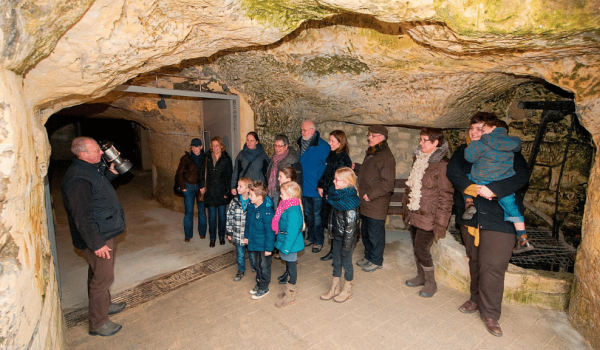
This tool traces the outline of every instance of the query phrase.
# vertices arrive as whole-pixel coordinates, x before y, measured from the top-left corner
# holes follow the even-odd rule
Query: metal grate
[[[196,264],[178,271],[144,283],[113,296],[112,301],[116,303],[124,301],[127,303],[126,309],[135,307],[190,283],[208,276],[235,264],[236,260],[235,251],[230,251],[219,256]],[[68,328],[72,328],[88,319],[88,308],[84,307],[65,314],[65,318]]]
[[[576,249],[564,241],[552,237],[552,231],[544,228],[533,228],[527,227],[527,235],[535,248],[534,250],[513,256],[509,262],[513,264],[525,268],[532,268],[550,271],[565,271],[572,272],[573,270],[576,253]]]

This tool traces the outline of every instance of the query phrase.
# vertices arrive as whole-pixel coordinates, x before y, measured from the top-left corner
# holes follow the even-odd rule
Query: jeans
[[[242,272],[246,272],[245,254],[247,250],[247,245],[245,245],[235,244],[236,252],[236,259],[237,261],[238,271]],[[249,254],[249,258],[250,266],[252,269],[256,269],[254,261],[254,257],[252,253],[250,251]]]
[[[365,249],[364,257],[372,263],[381,266],[383,262],[383,256],[385,245],[385,220],[380,220],[372,218],[366,216],[362,216],[361,231],[363,241]]]
[[[344,277],[346,281],[353,281],[353,274],[352,253],[353,249],[350,251],[345,251],[342,249],[343,245],[343,237],[337,235],[332,241],[332,252],[333,258],[332,262],[333,266],[333,277],[341,277],[342,270],[342,266],[345,272]]]
[[[504,210],[504,221],[515,223],[520,223],[524,222],[524,217],[521,213],[516,203],[516,198],[514,193],[497,200],[499,204]],[[477,181],[473,180],[471,174],[467,174],[467,177],[479,185],[486,185],[492,182],[490,181]],[[472,198],[471,196],[463,195],[464,198]]]
[[[211,241],[216,241],[217,225],[217,209],[218,211],[218,234],[220,239],[224,239],[226,230],[226,205],[223,205],[215,207],[211,206],[208,207],[209,219],[209,232]]]
[[[198,209],[198,232],[200,237],[204,237],[206,234],[207,223],[205,207],[203,201],[197,201],[197,195],[199,191],[199,186],[196,184],[191,184],[185,183],[185,187],[186,191],[183,192],[185,212],[184,221],[184,230],[186,239],[191,239],[193,236],[193,226],[194,206],[194,202],[196,202]]]
[[[256,264],[256,280],[259,290],[267,290],[270,282],[271,276],[271,267],[272,255],[266,256],[264,251],[256,251],[251,253],[254,255],[254,260]]]
[[[306,217],[306,224],[308,231],[307,239],[316,245],[323,245],[324,240],[323,229],[323,224],[321,218],[321,211],[323,200],[321,197],[303,197],[304,212]]]

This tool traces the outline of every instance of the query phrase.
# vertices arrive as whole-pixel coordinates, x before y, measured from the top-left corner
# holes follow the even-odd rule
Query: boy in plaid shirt
[[[251,178],[243,177],[238,180],[237,193],[238,195],[234,197],[229,206],[227,214],[227,219],[226,230],[228,239],[233,242],[236,248],[236,256],[238,268],[238,271],[234,279],[236,282],[241,280],[245,274],[246,269],[245,258],[245,254],[247,250],[247,244],[244,242],[245,238],[244,233],[247,209],[249,202],[249,186],[252,182]],[[253,258],[252,254],[249,254],[250,266],[253,272],[255,270]]]

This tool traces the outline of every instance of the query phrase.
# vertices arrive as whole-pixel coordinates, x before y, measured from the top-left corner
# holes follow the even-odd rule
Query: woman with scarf
[[[332,218],[332,226],[329,230],[332,236],[333,274],[333,280],[330,290],[325,294],[320,296],[322,300],[329,300],[333,298],[335,302],[342,303],[352,297],[352,287],[353,275],[352,254],[355,242],[359,229],[359,211],[360,201],[357,190],[356,183],[356,176],[353,170],[347,167],[342,167],[335,172],[334,179],[334,186],[330,189],[327,200],[333,209],[331,214]],[[340,282],[342,270],[342,266],[345,272],[344,276],[345,280],[343,291]]]
[[[325,199],[327,198],[330,187],[334,186],[334,177],[336,172],[339,168],[352,166],[352,162],[349,156],[349,146],[347,142],[346,134],[341,130],[334,130],[329,135],[329,143],[331,151],[326,159],[326,168],[316,186],[320,196],[324,199],[320,214],[323,225],[327,225],[329,221],[329,216],[331,209],[331,207]],[[323,261],[331,260],[333,256],[332,254],[333,246],[331,245],[329,252],[324,256],[319,259]]]
[[[441,129],[433,128],[423,128],[420,133],[420,142],[414,153],[413,164],[406,184],[407,188],[403,198],[403,220],[409,226],[417,270],[417,276],[405,282],[410,287],[424,286],[419,293],[420,296],[428,298],[433,296],[437,290],[434,273],[434,266],[430,251],[430,247],[433,242],[445,237],[452,209],[454,191],[452,185],[446,176],[448,144],[444,139]]]
[[[198,212],[198,232],[201,239],[205,239],[207,223],[204,202],[200,200],[201,194],[205,193],[204,184],[204,153],[202,145],[202,141],[198,138],[194,138],[191,142],[189,150],[181,158],[176,173],[178,185],[183,192],[185,212],[184,219],[184,224],[185,242],[189,242],[193,236],[193,220],[194,202],[197,202]]]
[[[289,146],[289,140],[287,136],[283,134],[279,134],[275,136],[274,149],[275,153],[271,159],[266,175],[268,179],[268,193],[277,208],[280,196],[279,192],[281,184],[278,179],[279,171],[285,167],[292,167],[296,173],[296,182],[302,187],[303,178],[302,175],[302,168],[296,150]]]
[[[237,188],[238,180],[243,177],[247,177],[254,181],[261,181],[266,184],[266,174],[269,163],[269,159],[259,138],[256,132],[252,131],[247,134],[246,143],[243,148],[239,153],[235,160],[232,179],[231,177],[231,192],[233,196],[237,195]]]

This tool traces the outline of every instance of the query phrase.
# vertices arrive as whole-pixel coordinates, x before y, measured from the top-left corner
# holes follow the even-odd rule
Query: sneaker
[[[473,217],[476,212],[477,214],[477,210],[474,205],[473,202],[467,202],[466,206],[465,207],[465,211],[462,216],[462,219],[465,220],[471,220]]]
[[[356,263],[357,266],[362,267],[363,267],[369,263],[369,260],[365,258],[361,258],[363,259],[358,260]]]
[[[268,294],[269,294],[269,290],[267,289],[263,290],[259,290],[251,297],[253,300],[257,300],[262,298]]]
[[[234,279],[232,280],[236,282],[237,282],[241,280],[245,274],[245,272],[239,271],[238,271]]]
[[[304,243],[305,243],[305,247],[312,246],[313,244],[314,243],[309,240],[307,238]]]
[[[381,265],[377,265],[371,262],[369,262],[361,269],[366,272],[370,272],[374,271],[378,269],[381,269],[382,267]]]
[[[111,336],[115,334],[121,330],[122,326],[122,325],[115,323],[111,321],[109,321],[97,329],[89,331],[89,335]]]
[[[249,291],[249,294],[253,295],[258,294],[256,293],[260,290],[259,289],[258,285],[255,285],[255,287]]]
[[[523,234],[522,236],[518,238],[516,245],[512,252],[512,254],[520,254],[529,251],[533,250],[534,248],[533,244],[530,243],[526,234]]]
[[[322,247],[322,245],[320,245],[314,244],[312,248],[312,253],[317,253],[321,251]]]

